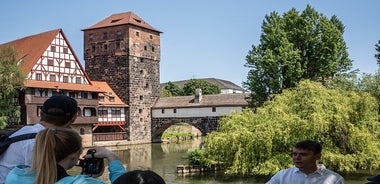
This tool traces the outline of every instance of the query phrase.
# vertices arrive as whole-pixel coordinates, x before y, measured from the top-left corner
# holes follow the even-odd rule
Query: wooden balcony
[[[93,141],[108,141],[123,140],[127,140],[128,138],[127,134],[125,133],[127,132],[114,132],[110,133],[95,133],[91,134],[93,135]]]

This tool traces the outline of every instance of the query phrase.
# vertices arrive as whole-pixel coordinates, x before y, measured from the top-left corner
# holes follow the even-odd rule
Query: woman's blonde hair
[[[82,140],[79,134],[75,130],[66,128],[48,128],[41,131],[37,134],[34,147],[31,170],[36,172],[35,183],[42,184],[52,184],[56,182],[57,178],[57,163],[65,158],[70,154],[79,152],[82,148]]]

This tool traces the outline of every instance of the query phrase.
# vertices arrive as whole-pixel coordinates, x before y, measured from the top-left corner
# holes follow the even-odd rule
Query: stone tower
[[[86,71],[91,80],[100,81],[106,81],[117,94],[129,107],[128,115],[126,125],[129,135],[129,140],[135,142],[151,142],[151,108],[156,99],[159,97],[159,87],[160,83],[159,78],[160,48],[160,31],[156,30],[142,19],[132,12],[125,12],[127,13],[114,14],[90,27],[82,30],[84,33],[84,55]]]

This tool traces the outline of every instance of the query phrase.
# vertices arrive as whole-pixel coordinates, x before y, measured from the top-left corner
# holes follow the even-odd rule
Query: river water
[[[269,178],[241,177],[228,177],[220,173],[211,172],[200,175],[184,176],[178,175],[176,169],[176,165],[187,164],[186,154],[191,150],[199,147],[201,143],[200,139],[191,141],[178,143],[157,143],[149,144],[133,145],[118,147],[110,147],[121,159],[127,170],[142,169],[149,169],[154,171],[160,175],[166,180],[168,184],[241,184],[249,183],[254,184],[264,184]],[[366,183],[366,175],[359,176],[345,176],[346,184],[362,184]],[[109,183],[107,171],[99,178]],[[81,170],[77,167],[72,169],[69,173],[73,174],[77,173]]]

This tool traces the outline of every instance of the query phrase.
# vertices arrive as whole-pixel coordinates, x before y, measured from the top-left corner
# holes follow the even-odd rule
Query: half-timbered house
[[[69,43],[62,29],[56,29],[50,31],[30,36],[2,44],[0,48],[7,46],[12,46],[18,53],[17,59],[21,69],[26,76],[25,87],[20,90],[18,100],[21,111],[21,118],[13,122],[9,122],[10,126],[22,126],[37,123],[40,119],[40,109],[44,101],[51,96],[58,93],[70,96],[74,98],[78,101],[78,117],[73,126],[82,135],[84,142],[84,146],[92,146],[92,126],[98,122],[97,109],[99,101],[98,97],[102,90],[92,84]]]

